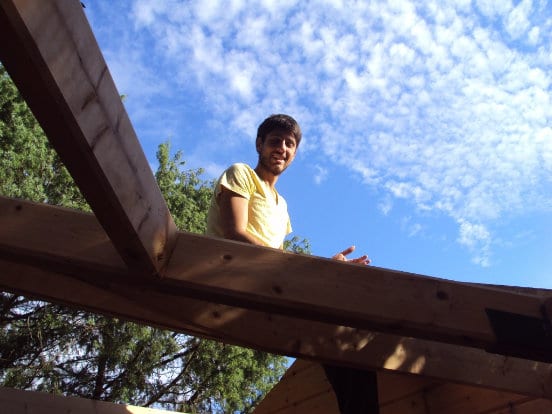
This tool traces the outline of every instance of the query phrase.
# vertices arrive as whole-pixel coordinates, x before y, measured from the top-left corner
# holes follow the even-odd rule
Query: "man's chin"
[[[262,163],[265,169],[271,172],[273,175],[277,176],[281,174],[286,170],[289,165],[290,164],[278,164]]]
[[[285,167],[279,167],[273,166],[270,168],[270,172],[274,175],[277,176],[281,174],[282,174],[285,169]]]

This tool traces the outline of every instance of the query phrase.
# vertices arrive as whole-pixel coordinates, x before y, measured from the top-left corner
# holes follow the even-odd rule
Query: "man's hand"
[[[350,246],[350,247],[335,255],[331,258],[333,259],[346,262],[360,264],[367,265],[371,262],[367,255],[364,255],[360,257],[352,259],[347,259],[346,256],[351,253],[355,250],[355,246]]]

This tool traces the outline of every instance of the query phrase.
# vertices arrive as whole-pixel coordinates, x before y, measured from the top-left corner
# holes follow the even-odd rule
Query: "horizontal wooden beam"
[[[542,325],[548,322],[542,316],[543,299],[538,295],[450,281],[370,266],[363,266],[312,256],[299,255],[218,239],[180,233],[174,255],[168,266],[166,276],[174,285],[198,297],[222,303],[324,322],[490,350],[497,350],[512,355],[552,362],[552,346]],[[497,314],[508,322],[514,320],[517,331],[511,332],[511,337],[499,337],[493,318]],[[538,332],[524,332],[517,320],[528,320],[536,325]]]
[[[14,389],[0,387],[0,412],[8,414],[55,414],[68,413],[91,414],[170,414],[175,412],[121,404],[117,404],[101,401],[75,397],[67,397],[41,392],[25,391]]]
[[[237,281],[236,288],[242,288],[247,275],[250,281],[241,293],[242,307],[235,304],[236,297],[230,296],[225,304],[216,303],[225,298],[226,290],[211,286],[212,280],[208,280],[202,289],[168,277],[160,279],[130,274],[92,215],[55,207],[0,197],[0,286],[8,290],[131,320],[261,350],[336,364],[397,371],[510,391],[540,397],[552,397],[552,366],[546,363],[496,355],[479,349],[388,334],[351,327],[358,318],[342,324],[306,319],[304,315],[293,314],[302,307],[272,302],[263,311],[261,304],[266,297],[261,288],[266,272],[273,272],[274,282],[283,287],[280,293],[271,293],[278,297],[289,288],[282,276],[282,268],[296,271],[300,263],[304,273],[295,274],[297,279],[308,276],[308,269],[319,269],[315,263],[334,264],[323,259],[283,253],[276,250],[257,248],[238,243],[180,233],[180,239],[211,242],[198,247],[211,251],[207,257],[200,255],[198,248],[189,249],[187,243],[177,245],[173,261],[177,256],[198,257],[198,261],[191,259],[188,268],[196,271],[197,283],[210,275],[201,270],[216,264],[227,266],[226,278]],[[352,295],[357,285],[345,282],[357,272],[366,272],[362,266],[342,265],[339,274],[343,284],[334,294]],[[242,259],[248,271],[245,275],[231,266],[231,262]],[[318,314],[309,316],[325,317],[318,304],[312,304],[320,309]],[[220,269],[213,273],[218,278],[223,277]],[[421,313],[426,304],[420,302]]]
[[[316,257],[282,252],[278,250],[180,232],[178,236],[174,257],[169,263],[162,284],[139,279],[134,282],[163,290],[168,289],[176,294],[217,303],[323,322],[489,350],[500,347],[486,311],[490,310],[541,322],[543,298],[536,295],[455,282],[373,267],[362,266]],[[65,244],[67,230],[61,230],[68,224],[79,226],[79,234],[74,234],[71,249],[80,244],[74,241],[94,219],[77,212],[6,199],[2,199],[0,206],[5,212],[0,222],[3,236],[0,240],[7,250],[19,251],[24,258],[41,256],[48,263],[59,263],[64,266],[78,266],[81,260],[95,260],[94,255],[77,251],[83,257],[73,258],[60,248]],[[518,343],[507,343],[509,351],[531,359],[551,360],[552,351],[530,337],[533,343],[525,343],[523,335]],[[116,270],[127,277],[132,274],[120,268]],[[39,227],[43,229],[43,235],[36,233]],[[82,243],[89,243],[84,237]],[[88,271],[88,264],[82,271]]]
[[[176,228],[144,154],[79,1],[57,0],[25,1],[21,0],[1,0],[0,5],[0,59],[36,117],[126,264],[137,272],[156,274],[162,271],[174,245]]]
[[[0,259],[0,286],[10,291],[146,324],[250,348],[332,364],[393,371],[518,393],[537,397],[552,398],[552,365],[544,363],[492,354],[476,349],[407,338],[254,311],[186,298],[170,292],[160,293],[158,288],[152,291],[144,286],[90,277],[82,278],[25,264]]]

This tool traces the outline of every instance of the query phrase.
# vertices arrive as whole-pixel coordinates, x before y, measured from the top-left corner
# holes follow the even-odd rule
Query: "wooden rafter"
[[[186,277],[179,281],[171,264],[163,279],[139,276],[128,271],[93,215],[51,206],[0,198],[0,286],[9,290],[121,317],[143,323],[271,352],[337,364],[396,371],[505,390],[540,397],[552,397],[552,368],[550,364],[492,354],[479,349],[379,333],[353,327],[359,316],[340,324],[329,323],[333,316],[324,321],[304,319],[315,316],[324,319],[324,310],[314,302],[305,302],[300,306],[286,304],[287,293],[297,289],[290,276],[298,273],[308,279],[318,274],[317,262],[331,266],[334,262],[318,258],[286,253],[271,249],[263,249],[225,240],[215,240],[202,236],[180,233],[173,258],[186,257]],[[375,289],[381,284],[389,286],[384,274],[376,277],[365,267],[336,263],[335,273],[343,283],[332,293],[351,297],[353,291],[368,287],[345,282],[354,280],[360,275]],[[234,287],[214,286],[211,276],[238,281]],[[508,293],[510,298],[532,298],[538,302],[547,291],[538,291],[533,295]],[[412,287],[420,277],[415,280],[410,275],[402,285]],[[505,293],[485,288],[486,297],[492,301],[493,294]],[[417,309],[426,313],[431,304],[418,303]],[[316,316],[303,310],[313,306],[320,308]],[[386,304],[380,301],[382,316],[393,302]],[[482,287],[469,285],[470,292],[479,292]],[[342,308],[326,309],[329,314],[338,313]],[[287,269],[290,277],[285,277],[279,269]],[[324,273],[318,276],[323,280],[332,280]],[[268,301],[271,294],[282,302]],[[464,301],[457,298],[454,306],[461,306]],[[414,295],[421,294],[422,290],[409,290]],[[392,279],[396,272],[387,271]],[[280,286],[275,293],[272,286]]]
[[[13,79],[79,187],[125,263],[136,271],[147,274],[159,274],[165,266],[174,243],[176,227],[156,183],[102,55],[79,2],[71,0],[43,0],[39,1],[1,0],[0,5],[0,59]]]

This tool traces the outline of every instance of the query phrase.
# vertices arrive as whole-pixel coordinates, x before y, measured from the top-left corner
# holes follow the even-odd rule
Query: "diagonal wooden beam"
[[[126,264],[136,272],[156,274],[162,271],[174,245],[176,229],[120,98],[99,48],[79,2],[70,0],[43,0],[39,1],[1,0],[0,5],[0,58],[36,117]]]
[[[292,289],[286,277],[310,278],[308,269],[317,269],[317,263],[328,264],[325,259],[283,253],[277,250],[258,248],[224,240],[217,241],[204,237],[180,233],[180,239],[189,239],[195,243],[204,240],[212,242],[198,247],[210,250],[196,259],[198,249],[190,250],[180,240],[173,258],[184,256],[198,280],[192,285],[173,279],[170,270],[163,279],[144,277],[128,271],[92,214],[0,197],[0,285],[8,290],[149,324],[252,348],[335,364],[396,371],[510,391],[538,397],[552,397],[552,368],[550,364],[488,353],[479,349],[400,336],[401,330],[395,329],[397,336],[353,327],[359,318],[347,319],[348,311],[344,312],[344,324],[330,323],[336,316],[324,317],[340,310],[323,309],[313,301],[300,306],[291,302],[270,302],[262,287],[269,274],[276,286],[284,287],[280,293],[272,292],[277,297],[286,296],[286,290]],[[336,290],[330,276],[322,273],[316,289],[354,300],[355,290],[366,288],[352,283],[357,272],[366,272],[362,266],[342,265],[338,274],[342,284]],[[238,298],[227,293],[224,289],[211,286],[209,280],[199,289],[205,268],[216,264],[226,270],[225,280],[236,280],[236,289],[242,289]],[[243,261],[249,272],[244,274],[231,265],[231,261]],[[423,276],[402,284],[413,294],[412,285]],[[417,303],[418,310],[423,313],[431,304]],[[540,300],[549,292],[539,291],[532,298]],[[388,311],[389,305],[380,301],[382,316]],[[319,314],[313,315],[304,311],[310,307],[318,308]],[[292,275],[300,263],[304,273]],[[215,271],[216,278],[222,278],[223,270]],[[496,291],[486,288],[490,299]],[[281,275],[284,267],[289,275]],[[319,320],[304,319],[316,316]],[[246,278],[251,282],[244,287]],[[373,280],[374,286],[382,281]],[[320,283],[328,284],[324,289]]]

